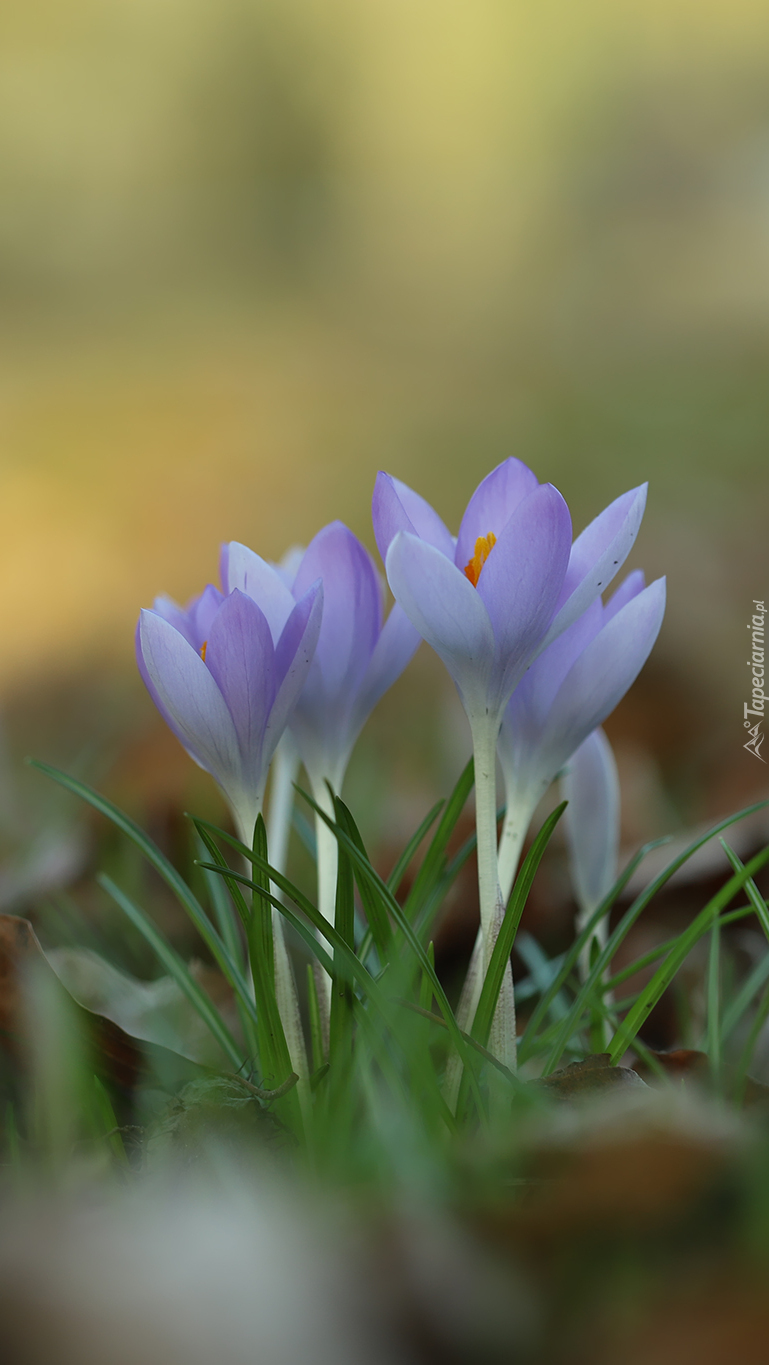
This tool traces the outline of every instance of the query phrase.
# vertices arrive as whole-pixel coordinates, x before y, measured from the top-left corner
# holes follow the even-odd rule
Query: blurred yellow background
[[[720,763],[749,785],[758,766],[742,753],[743,645],[751,600],[769,593],[769,7],[744,0],[464,0],[7,0],[0,10],[0,540],[3,590],[0,695],[9,713],[29,694],[96,669],[101,679],[133,678],[132,639],[137,611],[163,589],[183,600],[215,575],[219,541],[238,537],[272,557],[338,515],[372,544],[368,508],[375,470],[383,466],[414,484],[454,526],[469,493],[489,467],[514,453],[568,497],[577,529],[623,489],[649,478],[652,492],[636,563],[669,576],[669,613],[652,669],[670,712],[658,743],[679,735],[694,780]]]

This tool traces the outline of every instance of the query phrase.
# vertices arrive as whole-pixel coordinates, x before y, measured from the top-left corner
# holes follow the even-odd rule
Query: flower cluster
[[[339,521],[322,528],[305,550],[294,550],[277,566],[235,541],[222,548],[220,588],[210,585],[183,609],[163,596],[139,617],[137,652],[140,671],[158,708],[194,760],[213,775],[228,801],[242,839],[249,841],[262,806],[270,763],[285,731],[304,765],[318,805],[328,811],[328,788],[339,792],[353,747],[372,709],[408,664],[422,638],[434,648],[453,678],[470,725],[474,751],[481,921],[480,961],[488,963],[527,827],[540,796],[577,750],[586,754],[574,770],[596,768],[594,732],[637,676],[654,643],[664,613],[664,580],[645,586],[642,574],[632,573],[605,606],[601,598],[633,547],[645,506],[645,486],[619,496],[573,541],[570,513],[561,494],[512,457],[493,470],[472,494],[455,539],[430,504],[401,481],[380,472],[373,495],[373,529],[394,603],[385,619],[384,583],[366,547]],[[321,821],[318,825],[319,902],[326,916],[332,915],[335,847]],[[512,980],[500,998],[500,1022],[490,1044],[511,1062],[515,1044]],[[498,849],[496,815],[497,754],[507,789],[507,817]]]

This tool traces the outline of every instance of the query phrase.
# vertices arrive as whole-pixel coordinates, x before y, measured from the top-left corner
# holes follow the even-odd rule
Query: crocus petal
[[[649,655],[659,632],[665,609],[665,579],[658,579],[624,606],[586,647],[569,672],[555,698],[548,721],[548,733],[542,744],[542,762],[548,762],[553,776],[588,734],[606,718],[632,684]]]
[[[353,696],[362,681],[381,629],[382,589],[379,575],[371,557],[354,534],[340,522],[334,522],[322,529],[308,546],[295,579],[294,592],[298,598],[318,579],[322,580],[324,597],[323,618],[313,666],[313,686],[315,678],[327,696]]]
[[[632,548],[644,513],[648,485],[644,484],[616,499],[584,530],[574,543],[556,614],[540,649],[544,648],[568,625],[584,611],[591,601],[603,591],[616,574]]]
[[[260,785],[261,755],[262,738],[270,709],[274,700],[274,648],[269,624],[259,606],[246,594],[235,588],[225,599],[212,624],[208,638],[205,662],[229,709],[236,731],[244,772],[251,774],[256,786]]]
[[[372,501],[372,514],[375,537],[381,557],[385,563],[390,545],[398,532],[403,531],[416,535],[448,557],[454,559],[454,541],[444,523],[428,502],[404,483],[381,471],[377,475]]]
[[[264,746],[264,756],[271,756],[295,707],[307,677],[317,644],[322,620],[324,594],[322,584],[318,581],[312,585],[294,607],[276,647],[275,656],[275,669],[277,684],[275,699],[268,720]]]
[[[228,594],[237,589],[249,596],[257,603],[267,620],[274,642],[278,639],[294,606],[294,599],[289,588],[276,568],[247,547],[237,542],[231,542],[222,549],[220,567],[224,591]]]
[[[517,459],[510,457],[489,473],[478,486],[470,499],[460,525],[455,554],[455,563],[462,570],[472,560],[477,538],[487,536],[492,532],[498,539],[509,519],[523,500],[538,487],[537,478],[527,466]]]
[[[199,651],[207,640],[214,619],[224,599],[222,593],[213,585],[208,584],[204,590],[190,605],[188,609],[189,617],[193,624],[194,632],[193,644]]]
[[[212,773],[226,790],[229,775],[237,780],[240,770],[238,742],[232,717],[216,682],[198,653],[172,625],[152,610],[142,610],[137,635],[137,654],[140,670],[157,705],[170,727],[196,762]]]
[[[374,707],[407,666],[421,641],[421,636],[397,602],[392,608],[377,641],[354,706],[356,729],[355,737]]]
[[[603,731],[597,728],[583,742],[571,758],[568,769],[562,780],[562,795],[569,803],[564,817],[570,853],[571,871],[580,907],[588,913],[597,908],[616,881],[618,861],[620,796],[616,765],[611,747]]]
[[[610,620],[624,606],[645,588],[645,576],[643,570],[638,569],[631,572],[623,581],[607,602],[604,608],[604,620]]]
[[[503,706],[529,662],[533,650],[546,631],[556,605],[568,563],[571,540],[571,520],[565,501],[551,484],[537,487],[521,502],[508,520],[479,577],[477,593],[486,606],[502,662],[497,703]]]
[[[305,552],[305,546],[295,545],[289,548],[279,560],[271,565],[289,589],[293,588],[294,582]]]
[[[533,728],[532,743],[539,744],[539,731],[547,722],[547,716],[557,692],[576,660],[588,644],[598,633],[604,623],[604,611],[600,599],[596,599],[582,616],[553,641],[545,652],[539,655],[527,671],[510,698],[503,723],[502,736],[509,728],[515,731],[525,728],[524,716],[529,729]]]
[[[493,664],[495,648],[494,636],[488,613],[479,593],[461,571],[437,549],[411,534],[399,532],[390,546],[386,562],[388,580],[394,596],[421,636],[434,648],[445,664],[458,687],[469,712],[485,702],[486,688]]]
[[[164,594],[154,599],[153,611],[171,624],[195,648],[199,648],[195,633],[194,624],[188,615],[188,611],[184,609],[172,599]]]

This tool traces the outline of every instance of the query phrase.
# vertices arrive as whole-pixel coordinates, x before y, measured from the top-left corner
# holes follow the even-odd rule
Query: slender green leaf
[[[563,1040],[572,1037],[574,1032],[574,1022],[584,1011],[598,981],[602,979],[613,957],[632,926],[652,899],[674,874],[697,850],[727,827],[769,803],[762,801],[727,818],[695,840],[664,869],[637,897],[614,930],[589,973],[563,1026]],[[578,959],[583,947],[591,938],[597,923],[606,915],[644,856],[654,848],[668,841],[663,838],[646,845],[633,858],[603,902],[597,908],[567,954],[559,976],[535,1008],[530,1019],[519,1050],[519,1058],[522,1062],[533,1050],[536,1031],[554,995],[566,979]],[[547,1064],[552,1069],[557,1066],[561,1053],[556,1046]]]
[[[710,927],[710,943],[707,978],[707,1028],[709,1064],[713,1081],[716,1086],[720,1085],[721,1067],[721,1004],[720,937],[718,916],[717,914]]]
[[[759,891],[753,879],[749,878],[745,885],[745,889],[752,907],[755,911],[765,935],[769,938],[769,909],[765,900]],[[734,850],[721,838],[720,842],[734,871],[742,871],[743,864]]]
[[[355,868],[355,878],[371,934],[381,961],[386,962],[392,942],[392,929],[385,904],[367,879]],[[348,807],[337,797],[335,801],[336,818],[340,826],[357,847],[368,863],[369,861],[362,837]],[[361,946],[361,957],[365,960],[367,949],[364,942]]]
[[[310,1039],[313,1073],[317,1074],[324,1066],[324,1056],[323,1037],[317,988],[312,964],[308,962],[306,966],[307,986],[307,996],[310,1031]]]
[[[617,1063],[675,975],[693,946],[710,927],[713,920],[745,884],[750,877],[769,861],[769,847],[767,847],[731,878],[708,903],[678,940],[616,1032],[608,1050],[613,1065]]]
[[[444,869],[446,848],[474,784],[474,767],[472,758],[463,771],[444,809],[440,821],[404,906],[406,916],[412,923],[430,896]]]
[[[352,1040],[353,990],[348,973],[338,970],[338,951],[334,951],[334,974],[332,980],[329,1034],[329,1059],[332,1065],[338,1065],[342,1054],[348,1064]],[[351,860],[341,845],[338,849],[335,909],[335,930],[354,955],[354,881]],[[337,821],[341,822],[344,817],[339,798],[333,798]]]
[[[547,845],[567,803],[563,801],[543,824],[526,857],[512,889],[482,988],[471,1029],[471,1035],[484,1047],[487,1043],[503,980],[505,969],[510,958],[521,917],[536,873]]]
[[[142,829],[127,815],[106,798],[82,782],[51,766],[36,760],[28,760],[31,766],[40,771],[102,814],[131,839],[171,889],[194,924],[220,969],[241,999],[246,1009],[253,1011],[253,1004],[245,977],[194,895],[181,876]]]
[[[234,1066],[239,1069],[244,1063],[243,1054],[218,1011],[208,996],[194,979],[187,966],[165,937],[144,912],[105,874],[99,874],[96,879],[106,892],[124,912],[148,943],[167,972],[176,982],[183,993],[194,1007]]]
[[[412,925],[382,879],[345,832],[305,793],[301,793],[314,810],[333,832],[340,847],[345,848],[356,866],[385,900],[391,916],[423,970],[427,972],[433,984],[434,993],[458,1051],[463,1060],[470,1061],[459,1028],[445,992]],[[474,1067],[469,1066],[469,1079],[479,1114],[483,1113],[481,1096]]]
[[[431,827],[445,805],[445,801],[441,799],[434,806],[417,828],[398,859],[387,879],[388,888],[392,894],[396,895],[403,877],[408,869],[420,845]]]

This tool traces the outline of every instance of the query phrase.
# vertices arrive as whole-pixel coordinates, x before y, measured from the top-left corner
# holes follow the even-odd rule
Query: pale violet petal
[[[382,560],[386,561],[388,549],[399,530],[414,534],[439,550],[450,559],[454,559],[454,541],[442,520],[427,501],[401,481],[381,471],[377,475],[372,501],[372,516],[376,541]]]
[[[390,546],[386,563],[388,579],[393,595],[422,637],[434,648],[445,664],[458,687],[468,710],[484,706],[495,653],[494,635],[488,613],[480,595],[463,573],[437,549],[411,534],[399,532]]]
[[[225,595],[237,588],[255,601],[267,620],[275,643],[278,639],[294,606],[294,600],[291,591],[275,567],[240,542],[230,542],[224,549],[222,556],[222,578]]]
[[[562,795],[569,802],[564,817],[570,856],[571,871],[577,899],[583,913],[591,913],[607,895],[617,878],[618,865],[620,810],[620,790],[615,759],[609,742],[601,729],[595,729],[583,742],[572,757],[561,785]]]
[[[559,605],[549,630],[539,649],[545,648],[561,631],[581,614],[595,597],[602,593],[618,571],[633,547],[645,509],[647,488],[644,484],[615,500],[584,530],[574,543]]]

